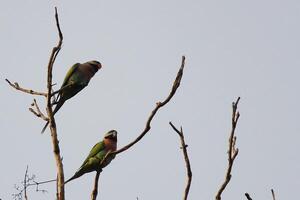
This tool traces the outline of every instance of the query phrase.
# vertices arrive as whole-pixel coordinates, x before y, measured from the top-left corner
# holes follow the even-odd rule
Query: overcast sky
[[[93,145],[102,139],[104,133],[112,129],[118,130],[118,144],[120,148],[138,136],[156,102],[162,100],[167,96],[180,65],[182,55],[186,55],[186,67],[180,88],[170,103],[159,111],[153,121],[151,131],[134,147],[118,156],[101,174],[99,199],[113,200],[120,199],[133,200],[137,197],[141,200],[164,199],[181,199],[185,185],[185,167],[178,137],[167,123],[171,121],[177,126],[183,126],[192,166],[193,178],[189,199],[214,199],[216,192],[223,180],[227,164],[227,153],[228,138],[231,126],[231,102],[241,96],[239,107],[241,115],[236,131],[239,154],[235,162],[230,183],[223,194],[223,199],[245,199],[244,193],[248,191],[254,199],[271,199],[271,187],[275,190],[278,199],[298,199],[300,162],[299,151],[300,142],[299,103],[300,27],[300,2],[296,0],[209,1],[189,0],[185,1],[171,0],[160,1],[116,0],[64,1],[12,0],[1,3],[0,12],[0,52],[2,57],[0,86],[2,109],[0,113],[1,138],[0,143],[1,166],[0,175],[0,196],[3,200],[10,199],[12,194],[17,192],[13,184],[19,184],[23,179],[26,167],[29,166],[29,174],[35,174],[37,182],[55,178],[56,171],[49,130],[43,135],[39,134],[45,123],[27,110],[35,97],[14,91],[5,81],[5,77],[25,87],[40,91],[46,91],[46,68],[52,47],[57,44],[58,39],[54,15],[54,6],[58,7],[60,22],[64,37],[64,43],[53,70],[53,81],[60,86],[68,68],[77,62],[84,62],[95,59],[100,61],[104,67],[93,77],[88,87],[66,103],[56,116],[60,144],[66,178],[71,177],[81,164]],[[66,185],[66,199],[90,199],[95,173],[90,173]],[[33,187],[28,191],[29,199],[55,199],[55,183],[40,186],[49,192],[38,194]],[[46,99],[35,96],[43,111]]]

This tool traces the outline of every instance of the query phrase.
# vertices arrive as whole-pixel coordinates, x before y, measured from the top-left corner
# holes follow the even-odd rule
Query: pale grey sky
[[[34,97],[12,90],[3,79],[7,78],[23,86],[42,91],[46,88],[46,67],[51,49],[58,42],[54,16],[54,6],[58,6],[61,26],[65,39],[54,69],[54,81],[60,85],[69,67],[74,63],[97,59],[104,65],[91,81],[89,86],[72,99],[68,101],[56,116],[66,179],[74,174],[93,145],[100,140],[107,130],[116,129],[119,133],[119,148],[131,141],[139,134],[156,102],[165,98],[169,91],[180,64],[182,54],[186,56],[186,67],[181,86],[172,101],[159,112],[153,122],[151,131],[133,148],[117,157],[103,172],[100,179],[100,199],[137,199],[143,200],[158,199],[181,199],[185,183],[185,169],[178,136],[169,127],[168,122],[172,121],[176,126],[183,126],[194,175],[189,199],[214,199],[217,189],[223,180],[227,162],[227,144],[230,128],[231,102],[241,95],[239,108],[241,116],[237,129],[237,146],[240,151],[233,169],[233,177],[223,195],[223,199],[245,199],[244,193],[249,192],[254,199],[271,199],[270,189],[274,188],[278,199],[297,199],[299,186],[300,159],[298,155],[300,142],[299,103],[300,27],[300,2],[295,0],[209,1],[188,0],[142,1],[135,0],[109,1],[98,0],[84,1],[62,1],[13,0],[2,2],[0,10],[1,38],[0,52],[2,56],[0,89],[2,106],[0,117],[2,137],[0,141],[1,162],[0,179],[0,199],[11,199],[11,194],[15,192],[13,186],[22,180],[27,165],[40,181],[55,178],[55,164],[49,134],[40,135],[44,122],[32,115],[28,109]],[[66,199],[89,199],[95,173],[91,173],[69,183],[66,187]],[[55,199],[55,184],[43,185],[49,192],[44,194],[29,190],[29,199]],[[38,103],[43,106],[44,98],[37,98]]]

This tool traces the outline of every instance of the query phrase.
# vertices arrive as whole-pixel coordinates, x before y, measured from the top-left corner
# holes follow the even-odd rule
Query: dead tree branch
[[[26,170],[24,176],[24,180],[21,182],[22,186],[19,186],[15,184],[15,188],[18,192],[14,194],[12,194],[13,199],[18,200],[22,200],[23,198],[23,193],[24,195],[24,199],[27,200],[28,200],[27,192],[30,186],[36,186],[35,189],[36,192],[40,192],[45,193],[48,191],[44,189],[40,189],[39,186],[40,185],[56,181],[56,179],[54,180],[43,181],[41,182],[36,181],[36,177],[33,173],[33,175],[29,175],[29,172],[28,167],[27,165]]]
[[[191,167],[187,151],[188,144],[187,146],[185,142],[182,126],[180,129],[180,131],[171,123],[173,122],[169,122],[170,125],[173,129],[179,136],[181,141],[181,149],[182,149],[185,161],[187,173],[187,182],[186,187],[184,193],[183,200],[187,200],[191,184],[192,178],[192,174]]]
[[[276,200],[275,195],[275,193],[273,189],[271,189],[272,196],[273,200]]]
[[[57,171],[57,199],[60,200],[65,200],[64,185],[64,176],[62,160],[60,154],[59,142],[57,138],[57,134],[56,125],[52,109],[51,100],[52,94],[52,71],[54,63],[62,45],[63,37],[60,27],[58,15],[56,6],[55,9],[55,15],[56,25],[58,30],[59,40],[57,45],[52,50],[49,60],[47,68],[47,93],[38,92],[28,89],[21,88],[17,83],[12,84],[7,78],[6,80],[10,85],[17,90],[34,95],[39,95],[47,97],[47,108],[46,106],[47,113],[47,117],[42,113],[35,99],[32,105],[36,109],[30,108],[28,109],[38,117],[42,118],[46,121],[49,121],[53,148],[54,155],[56,163]],[[26,186],[25,189],[26,191]]]
[[[24,181],[23,185],[24,189],[24,196],[25,200],[28,200],[27,193],[27,184],[28,170],[28,166],[27,164],[26,171],[24,177]]]
[[[142,139],[151,128],[151,124],[152,120],[159,109],[167,104],[172,98],[180,85],[181,80],[183,75],[183,71],[185,64],[185,56],[182,56],[182,59],[181,66],[178,72],[175,80],[172,87],[171,91],[166,99],[162,102],[158,102],[157,101],[156,106],[149,116],[144,129],[140,135],[133,141],[127,145],[120,149],[111,153],[116,155],[125,151],[132,147],[134,145]]]
[[[18,83],[16,81],[14,84],[12,83],[7,79],[5,79],[11,87],[15,88],[15,89],[23,92],[26,93],[33,95],[37,95],[47,97],[47,93],[34,91],[30,89],[27,89],[20,87]]]
[[[35,107],[36,110],[33,109],[33,108],[29,108],[29,112],[30,111],[35,115],[40,118],[41,118],[46,121],[47,121],[50,119],[44,115],[41,111],[36,101],[36,99],[32,100],[35,101],[30,105],[33,107]]]
[[[240,98],[239,96],[236,101],[232,103],[232,127],[229,139],[228,156],[228,167],[226,173],[225,179],[223,183],[219,189],[216,195],[215,199],[217,200],[221,200],[221,195],[222,193],[225,189],[227,185],[230,181],[231,177],[231,172],[233,165],[235,159],[238,154],[238,148],[235,147],[236,140],[235,131],[238,120],[240,116],[239,111],[238,113],[237,108]]]
[[[245,193],[245,195],[247,199],[248,200],[252,200],[252,199],[248,193]]]
[[[96,174],[94,182],[94,188],[92,192],[91,197],[92,200],[96,200],[98,193],[98,184],[101,171],[97,171]]]
[[[156,106],[152,111],[146,122],[145,128],[144,129],[138,137],[133,141],[127,145],[120,149],[116,151],[108,153],[102,161],[103,162],[105,162],[107,158],[107,157],[114,156],[127,150],[130,148],[142,139],[151,128],[151,123],[154,117],[159,109],[167,104],[172,98],[175,94],[180,85],[183,74],[183,70],[185,66],[185,56],[182,56],[182,60],[181,65],[174,82],[171,90],[167,98],[162,102],[158,102],[157,101]]]
[[[51,103],[52,81],[52,72],[53,66],[57,56],[61,49],[63,39],[63,35],[60,28],[59,20],[56,6],[55,9],[55,13],[56,25],[58,30],[59,40],[57,46],[55,46],[52,50],[48,64],[47,81],[47,108],[46,108],[49,121],[51,134],[53,149],[57,170],[57,186],[58,184],[57,199],[60,200],[64,200],[65,198],[64,185],[64,174],[62,160],[60,154],[59,142],[57,136],[57,132],[56,125],[54,117]]]

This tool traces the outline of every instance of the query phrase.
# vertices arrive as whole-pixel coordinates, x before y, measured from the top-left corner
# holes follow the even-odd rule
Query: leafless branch
[[[237,108],[240,98],[239,96],[236,101],[232,103],[232,127],[229,139],[228,156],[228,167],[226,173],[225,179],[223,183],[219,189],[216,195],[215,199],[217,200],[221,200],[221,195],[222,193],[225,189],[227,185],[230,181],[231,177],[231,172],[233,165],[235,159],[238,154],[238,148],[235,147],[236,140],[235,131],[238,120],[240,116],[239,111],[238,113]]]
[[[22,200],[23,198],[23,193],[24,195],[25,200],[28,200],[27,191],[31,186],[36,186],[35,189],[36,192],[40,192],[44,193],[48,191],[44,189],[40,189],[39,186],[40,185],[56,181],[56,178],[55,180],[51,180],[39,182],[35,180],[36,178],[36,176],[34,174],[30,176],[29,177],[29,172],[28,167],[27,165],[24,177],[24,180],[21,182],[22,186],[22,187],[15,185],[15,189],[19,192],[18,193],[12,194],[13,198],[13,199],[18,200]]]
[[[273,200],[276,200],[275,195],[275,193],[273,189],[271,189],[272,196]]]
[[[245,195],[247,199],[248,200],[252,200],[252,199],[248,193],[245,193]]]
[[[97,171],[96,174],[94,182],[94,188],[92,192],[91,197],[92,200],[96,200],[98,193],[98,183],[101,171]]]
[[[105,162],[108,156],[114,156],[127,150],[130,148],[142,139],[151,128],[151,124],[152,120],[159,109],[168,103],[172,98],[175,94],[177,90],[180,85],[183,74],[183,70],[185,65],[185,56],[182,56],[182,60],[181,65],[174,82],[171,90],[167,98],[162,102],[157,102],[155,107],[148,118],[144,129],[138,137],[133,141],[127,145],[120,149],[116,151],[108,153],[102,161],[103,162]]]
[[[52,109],[51,101],[52,83],[52,71],[54,63],[59,52],[61,48],[63,39],[63,35],[60,28],[59,20],[56,6],[55,9],[55,13],[56,25],[58,30],[59,40],[57,46],[55,46],[52,50],[48,64],[47,81],[47,113],[49,120],[51,134],[53,149],[55,159],[57,168],[57,182],[58,186],[57,197],[58,200],[64,200],[65,198],[64,185],[64,174],[62,160],[60,154],[59,142],[57,136],[57,132],[56,125]]]
[[[187,146],[185,142],[182,126],[180,129],[180,131],[171,123],[173,122],[169,122],[170,125],[176,133],[178,133],[179,136],[181,141],[181,148],[183,151],[183,153],[185,161],[187,173],[187,182],[183,198],[183,200],[187,200],[191,184],[192,178],[192,174],[191,167],[187,151],[188,144]]]
[[[166,99],[162,102],[157,102],[155,107],[148,118],[146,125],[144,129],[140,135],[132,142],[120,149],[114,152],[111,153],[116,155],[123,152],[127,150],[141,140],[151,128],[151,122],[158,110],[169,102],[172,98],[180,85],[181,80],[183,75],[183,71],[185,64],[185,56],[182,56],[182,59],[181,66],[178,72],[175,80],[172,87],[171,91]]]
[[[40,118],[41,118],[46,121],[50,120],[48,119],[49,118],[45,116],[41,111],[36,101],[36,99],[32,100],[35,101],[30,105],[33,107],[35,107],[36,110],[33,109],[33,108],[29,108],[29,112],[30,111],[35,115]]]
[[[16,81],[14,84],[12,83],[7,79],[5,79],[11,87],[15,88],[15,89],[23,92],[26,93],[33,95],[37,95],[47,97],[47,93],[34,91],[30,89],[27,89],[20,87],[18,83]]]
[[[28,200],[27,193],[27,181],[28,173],[27,175],[28,171],[28,166],[27,164],[26,171],[24,177],[24,185],[23,183],[24,191],[24,196],[25,200]]]

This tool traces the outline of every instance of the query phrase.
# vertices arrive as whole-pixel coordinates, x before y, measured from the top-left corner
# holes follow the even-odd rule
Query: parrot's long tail
[[[49,121],[48,121],[43,128],[41,132],[43,134],[44,133],[46,129],[49,124]]]
[[[83,175],[85,173],[79,172],[78,174],[78,172],[74,174],[71,178],[64,182],[64,184],[65,184]]]
[[[61,99],[57,104],[53,112],[53,115],[57,114],[56,113],[61,107],[64,103],[63,99],[62,101]],[[49,121],[48,121],[43,128],[41,132],[43,134],[48,126],[49,125]]]

